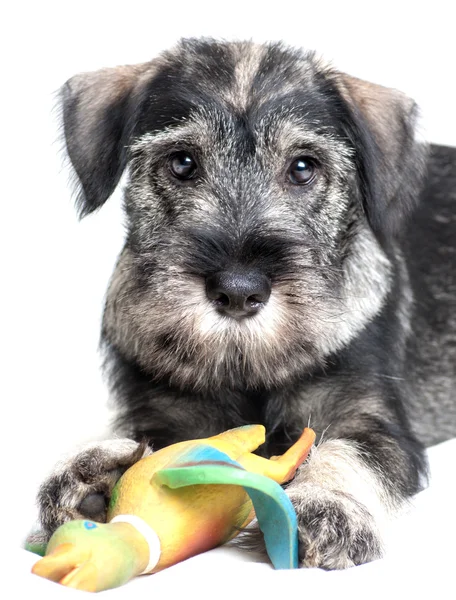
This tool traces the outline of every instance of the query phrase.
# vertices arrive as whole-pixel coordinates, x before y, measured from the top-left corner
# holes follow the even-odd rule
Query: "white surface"
[[[154,575],[139,577],[120,588],[103,592],[101,597],[106,599],[155,598],[167,596],[173,598],[196,597],[200,600],[226,597],[230,595],[240,598],[283,598],[285,588],[288,594],[302,594],[303,598],[382,598],[389,600],[400,598],[425,598],[454,599],[454,540],[456,536],[456,521],[454,517],[456,482],[454,475],[454,464],[456,460],[456,439],[430,449],[429,453],[432,477],[430,487],[416,497],[410,511],[395,522],[391,531],[389,551],[384,559],[345,571],[329,572],[318,569],[283,571],[274,571],[269,564],[238,549],[223,547],[193,558]],[[17,550],[14,556],[14,570],[9,575],[13,584],[17,585],[18,599],[26,592],[34,596],[42,594],[49,598],[75,598],[87,594],[67,589],[32,575],[29,570],[37,558],[33,554]]]
[[[104,436],[108,424],[107,393],[101,378],[97,348],[104,293],[124,236],[118,191],[98,214],[77,223],[65,172],[61,170],[55,115],[51,114],[56,89],[76,72],[124,63],[145,61],[183,36],[206,35],[228,38],[278,39],[317,51],[343,71],[386,85],[398,87],[420,101],[429,140],[456,145],[454,52],[455,3],[445,0],[428,3],[384,0],[378,3],[347,1],[269,4],[257,1],[202,2],[108,1],[51,2],[44,0],[6,3],[2,7],[0,45],[2,59],[1,132],[2,197],[0,218],[2,375],[0,383],[2,406],[1,455],[3,459],[0,504],[4,516],[3,535],[17,549],[35,518],[34,497],[38,484],[60,456],[78,443]],[[447,530],[454,525],[455,518],[447,506],[436,511],[436,520]],[[418,574],[428,560],[446,559],[447,554],[436,546],[426,558],[420,557]],[[400,554],[393,568],[400,570],[408,554],[399,547]],[[339,576],[338,581],[359,577],[349,573]],[[410,548],[418,555],[422,545]],[[221,554],[213,553],[215,564]]]

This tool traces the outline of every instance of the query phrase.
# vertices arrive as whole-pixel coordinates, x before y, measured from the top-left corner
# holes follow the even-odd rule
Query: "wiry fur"
[[[146,437],[155,448],[185,439],[207,436],[246,423],[264,423],[268,431],[264,454],[277,454],[290,444],[309,421],[320,436],[326,433],[287,489],[297,511],[300,530],[300,556],[302,565],[341,569],[382,556],[385,524],[421,486],[427,470],[422,446],[456,434],[454,391],[456,322],[450,308],[456,297],[455,275],[448,262],[436,264],[439,252],[454,253],[455,150],[432,147],[430,155],[415,136],[416,105],[399,92],[352,78],[322,64],[314,55],[275,44],[228,43],[205,40],[186,40],[150,63],[79,75],[66,84],[63,96],[65,137],[69,155],[80,182],[78,206],[83,216],[100,207],[113,191],[125,167],[129,170],[124,202],[128,226],[126,241],[107,294],[102,337],[111,387],[118,404],[118,430],[138,441]],[[46,535],[71,515],[89,513],[94,494],[108,495],[122,468],[138,458],[129,444],[123,452],[116,441],[99,450],[95,475],[80,469],[98,450],[91,448],[76,457],[44,484],[40,495],[42,524]],[[206,278],[232,268],[259,272],[271,282],[271,296],[255,316],[238,320],[219,314],[206,293]],[[170,175],[168,160],[176,150],[192,153],[198,166],[197,178],[183,183]],[[287,174],[292,160],[310,155],[317,169],[317,177],[309,186],[293,186]]]

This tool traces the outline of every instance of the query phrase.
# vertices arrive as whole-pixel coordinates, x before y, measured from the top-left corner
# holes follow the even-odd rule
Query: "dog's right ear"
[[[427,145],[422,142],[417,132],[419,111],[414,101],[398,90],[388,88],[344,74],[339,74],[337,83],[342,95],[350,109],[351,119],[346,131],[357,149],[358,170],[363,188],[363,202],[365,211],[371,226],[377,235],[384,239],[398,234],[402,225],[414,209],[419,200],[426,165]]]
[[[76,200],[76,204],[80,217],[85,216],[100,207],[111,195],[119,181],[127,162],[128,145],[136,122],[136,108],[142,87],[141,83],[151,75],[154,68],[153,62],[136,65],[130,65],[79,74],[70,79],[62,88],[63,125],[65,142],[69,157],[80,183]]]

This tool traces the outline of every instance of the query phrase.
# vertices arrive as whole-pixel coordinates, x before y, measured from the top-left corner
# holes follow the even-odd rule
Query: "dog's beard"
[[[212,389],[222,386],[256,388],[276,386],[289,378],[291,374],[312,362],[315,352],[309,339],[296,337],[298,321],[290,317],[290,312],[285,299],[280,293],[273,292],[267,304],[254,316],[238,320],[219,314],[215,307],[205,298],[204,291],[187,295],[187,307],[171,322],[162,322],[162,332],[155,335],[149,349],[149,364],[153,364],[158,375],[169,377],[171,383],[180,386],[190,386],[194,389]],[[193,301],[188,302],[190,295]]]
[[[220,314],[207,297],[205,291],[204,279],[187,275],[175,267],[162,270],[159,277],[156,271],[151,285],[139,286],[130,254],[124,252],[111,284],[105,313],[104,326],[106,336],[127,358],[135,361],[148,373],[157,379],[168,378],[171,385],[196,390],[215,389],[222,386],[256,388],[278,385],[303,368],[315,363],[316,352],[311,341],[318,334],[312,330],[314,319],[305,319],[308,324],[303,323],[302,303],[296,304],[294,294],[288,294],[290,283],[274,286],[269,300],[256,315],[237,320]]]
[[[347,343],[381,307],[390,284],[389,277],[390,264],[367,229],[352,244],[352,252],[340,269],[320,269],[296,264],[296,275],[274,283],[270,299],[256,315],[238,320],[220,314],[206,296],[204,279],[192,276],[175,266],[156,270],[148,285],[139,285],[131,254],[124,252],[110,288],[105,316],[105,330],[110,341],[156,380],[166,378],[172,385],[197,391],[212,390],[222,387],[257,389],[274,387],[325,364],[326,357]]]

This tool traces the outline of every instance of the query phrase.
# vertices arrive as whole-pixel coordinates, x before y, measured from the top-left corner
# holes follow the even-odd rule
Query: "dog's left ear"
[[[358,151],[356,159],[363,189],[364,208],[371,226],[380,237],[387,238],[397,234],[405,218],[413,209],[418,201],[423,177],[427,149],[425,144],[417,139],[417,129],[418,108],[415,102],[399,91],[368,82],[343,74],[339,74],[338,87],[350,109],[352,123],[348,125],[353,142]]]
[[[78,178],[79,187],[76,204],[81,217],[91,213],[102,205],[113,192],[127,163],[128,145],[136,123],[138,98],[143,88],[142,82],[150,79],[155,68],[153,61],[144,64],[120,66],[74,76],[64,85],[61,91],[63,114],[63,124],[66,147],[72,165]]]

